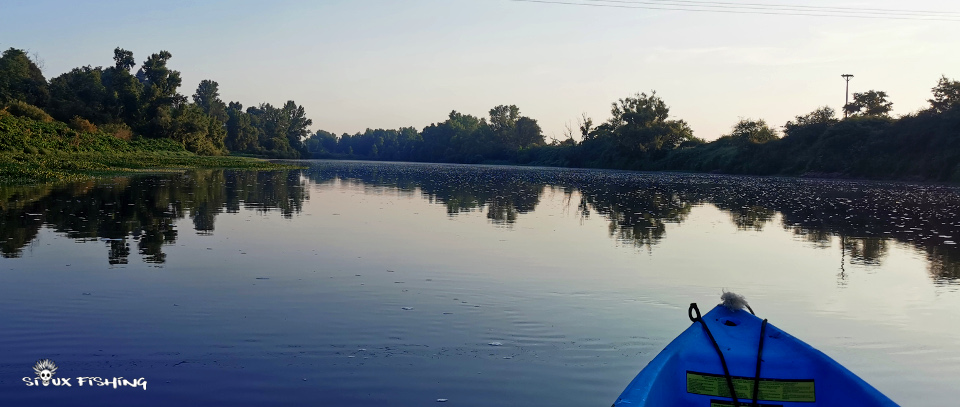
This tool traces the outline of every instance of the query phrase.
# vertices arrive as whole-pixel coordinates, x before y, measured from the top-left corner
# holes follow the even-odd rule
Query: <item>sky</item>
[[[823,105],[840,110],[846,96],[842,74],[854,74],[849,92],[886,91],[897,116],[927,108],[931,89],[942,75],[960,80],[960,2],[940,0],[895,1],[891,0],[713,0],[719,3],[788,5],[941,11],[956,21],[823,17],[620,8],[496,0],[161,1],[96,1],[0,0],[0,48],[20,48],[38,56],[48,79],[83,65],[110,66],[115,46],[133,51],[138,64],[161,49],[173,53],[168,65],[182,74],[180,93],[189,96],[204,78],[218,81],[223,101],[238,101],[246,107],[266,103],[281,105],[289,99],[303,105],[315,129],[352,134],[370,128],[422,127],[445,120],[451,110],[484,117],[493,106],[513,104],[540,124],[547,138],[564,139],[567,125],[576,130],[578,118],[585,114],[596,123],[609,119],[611,103],[637,93],[654,91],[669,105],[672,118],[686,120],[696,136],[711,141],[727,133],[740,118],[763,119],[776,128]],[[603,4],[656,7],[661,0],[620,0]],[[596,0],[559,0],[596,4]]]

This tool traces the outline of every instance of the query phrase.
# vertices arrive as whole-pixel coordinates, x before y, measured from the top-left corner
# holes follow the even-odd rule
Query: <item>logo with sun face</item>
[[[48,386],[51,380],[57,369],[56,363],[50,359],[41,359],[35,364],[33,368],[38,378],[42,380],[43,386]]]
[[[97,387],[117,389],[118,388],[141,388],[145,391],[148,383],[145,378],[127,379],[123,377],[97,377],[91,376],[69,377],[52,377],[56,374],[58,367],[54,361],[50,359],[39,359],[33,367],[36,377],[23,377],[22,380],[26,386],[31,387],[47,386],[56,387],[72,387],[75,383],[79,387]],[[70,382],[75,379],[76,381]]]

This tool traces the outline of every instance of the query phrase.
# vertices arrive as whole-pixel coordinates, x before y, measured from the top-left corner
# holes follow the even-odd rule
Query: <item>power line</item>
[[[944,17],[920,15],[884,13],[879,15],[873,14],[856,13],[852,11],[847,12],[839,11],[822,10],[798,11],[780,8],[740,9],[728,6],[722,8],[718,5],[683,5],[649,1],[643,2],[637,2],[610,0],[512,0],[510,1],[533,3],[596,7],[630,9],[639,9],[717,13],[738,14],[778,15],[793,16],[826,17],[838,17],[868,19],[883,19],[960,22],[960,15],[954,18],[952,16]],[[886,11],[893,12],[893,10],[873,9],[873,11]],[[944,12],[941,14],[955,14],[952,12]],[[914,13],[924,13],[926,12],[914,11]],[[583,1],[593,1],[587,4]],[[721,3],[729,5],[735,3]]]
[[[742,9],[780,10],[789,11],[818,12],[839,13],[872,14],[914,15],[921,16],[938,17],[943,15],[954,16],[960,16],[960,12],[948,11],[915,10],[899,9],[865,8],[798,5],[785,5],[766,3],[748,3],[694,0],[577,0],[598,3],[646,4],[651,5],[663,5],[683,7],[735,8]]]

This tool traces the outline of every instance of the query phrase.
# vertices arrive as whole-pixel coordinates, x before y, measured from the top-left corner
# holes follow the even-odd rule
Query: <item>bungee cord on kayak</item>
[[[692,322],[696,323],[699,322],[709,338],[720,359],[724,374],[729,390],[732,399],[735,407],[740,407],[732,377],[730,374],[728,366],[724,357],[722,351],[707,325],[703,320],[699,309],[696,303],[691,303],[688,311],[688,315]]]
[[[643,368],[614,402],[613,407],[681,406],[726,407],[756,406],[807,407],[829,406],[844,407],[852,405],[885,407],[898,405],[859,377],[823,353],[755,315],[743,296],[724,291],[721,303],[702,316],[696,303],[690,303],[687,315],[693,324],[680,334]]]

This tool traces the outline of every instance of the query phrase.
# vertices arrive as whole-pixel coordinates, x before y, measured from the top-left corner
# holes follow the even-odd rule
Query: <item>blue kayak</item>
[[[675,339],[640,372],[617,399],[613,406],[691,406],[714,407],[743,406],[777,407],[850,406],[897,406],[894,402],[851,372],[818,350],[744,310],[729,309],[721,304],[701,317],[695,304],[691,304],[690,319],[695,322]]]

